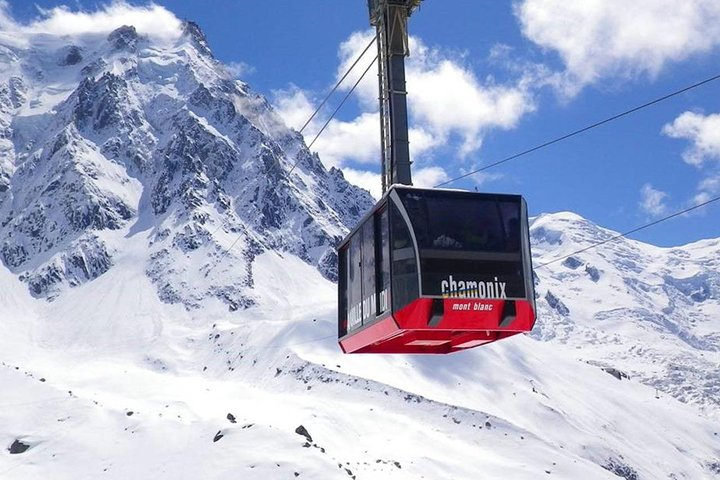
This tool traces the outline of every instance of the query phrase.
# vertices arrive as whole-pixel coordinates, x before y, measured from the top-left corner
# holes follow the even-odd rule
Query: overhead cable
[[[373,38],[368,44],[365,48],[346,71],[343,76],[339,79],[335,85],[308,119],[298,132],[302,133],[320,111],[334,93],[355,67],[371,46],[372,46],[376,39],[374,36]]]
[[[558,262],[570,257],[590,250],[640,231],[656,225],[671,219],[685,214],[717,201],[720,200],[720,196],[714,198],[661,218],[628,231],[614,236],[574,252],[545,263],[539,265],[534,268],[541,268]]]
[[[608,123],[644,109],[714,81],[720,79],[720,74],[711,77],[665,95],[597,122],[543,143],[472,171],[435,185],[434,188],[440,187],[457,181],[484,171],[496,166],[503,164],[570,138]]]
[[[374,64],[378,57],[376,55],[368,66],[348,92],[338,106],[333,112],[320,130],[308,146],[308,150],[311,148],[344,104],[356,89],[360,83]],[[223,249],[221,256],[218,259],[205,273],[205,278],[215,269],[240,240],[242,236],[238,235],[231,245],[227,249]],[[369,47],[375,41],[373,40],[358,57],[349,69],[332,90],[334,92],[342,81],[346,78],[350,71],[356,66],[358,62],[363,56]],[[299,163],[302,157],[298,156],[288,172],[286,176],[290,176]],[[318,111],[319,107],[306,123],[303,129],[307,126]],[[278,181],[268,193],[274,192],[280,184]],[[221,224],[212,234],[217,233],[222,226]],[[330,97],[328,96],[323,103]]]

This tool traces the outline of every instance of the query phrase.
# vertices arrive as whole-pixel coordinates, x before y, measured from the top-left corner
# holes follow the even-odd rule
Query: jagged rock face
[[[327,278],[336,279],[334,245],[373,203],[368,193],[349,184],[338,170],[326,170],[316,155],[309,153],[300,135],[288,129],[263,98],[251,92],[247,85],[233,79],[213,56],[198,25],[187,22],[176,40],[158,46],[129,26],[118,27],[99,45],[77,40],[65,47],[45,51],[39,45],[23,50],[8,47],[3,58],[8,74],[0,79],[0,260],[23,279],[34,296],[53,299],[65,289],[92,280],[114,266],[114,257],[123,251],[124,237],[146,235],[146,272],[163,300],[195,309],[211,298],[222,301],[232,310],[253,305],[253,261],[267,249],[292,253],[318,268]],[[46,104],[44,94],[57,76],[76,78],[76,84]]]

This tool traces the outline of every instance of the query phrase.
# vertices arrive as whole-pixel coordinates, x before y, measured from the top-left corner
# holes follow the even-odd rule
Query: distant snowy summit
[[[680,247],[662,248],[625,238],[618,238],[618,233],[600,227],[573,213],[564,212],[539,216],[533,222],[531,228],[536,285],[538,320],[532,335],[537,339],[562,342],[573,346],[586,361],[596,363],[611,371],[637,378],[683,401],[698,404],[720,419],[720,256],[720,239],[704,240]]]
[[[174,36],[150,37],[127,25],[108,33],[54,36],[49,34],[26,35],[20,41],[0,36],[0,258],[28,287],[34,296],[51,300],[67,289],[89,281],[116,267],[120,257],[143,263],[162,300],[195,309],[208,299],[220,300],[233,310],[253,305],[253,259],[269,249],[296,255],[331,279],[336,278],[334,246],[373,203],[368,193],[348,183],[337,169],[326,170],[317,156],[308,151],[300,135],[287,127],[265,99],[237,80],[212,55],[205,36],[196,24],[186,21]]]

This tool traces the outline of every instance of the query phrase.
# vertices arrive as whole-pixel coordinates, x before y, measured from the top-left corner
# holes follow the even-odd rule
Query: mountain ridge
[[[0,250],[4,263],[21,276],[35,296],[54,299],[65,289],[92,280],[112,267],[112,254],[91,231],[116,230],[129,221],[156,224],[152,246],[164,243],[164,249],[151,248],[148,271],[163,299],[183,302],[187,308],[197,308],[206,296],[222,298],[232,310],[252,305],[252,261],[256,254],[268,248],[292,251],[334,279],[333,246],[372,203],[369,194],[347,183],[339,170],[325,170],[316,154],[309,153],[300,135],[286,127],[266,100],[251,91],[246,84],[234,80],[214,58],[198,25],[187,22],[177,42],[159,47],[130,26],[119,27],[96,49],[72,45],[60,48],[65,58],[41,78],[25,79],[35,64],[47,65],[57,53],[31,48],[26,64],[20,54],[12,58],[22,75],[6,79],[3,123],[11,140],[1,176],[6,186],[0,201],[3,244]],[[228,282],[218,276],[215,287],[186,295],[175,271],[200,248],[203,255],[236,260],[240,274]],[[43,96],[18,101],[16,91],[44,92],[46,80],[58,70],[68,95],[53,105],[38,106]],[[215,272],[212,260],[196,266],[207,275]],[[35,102],[39,115],[17,113]],[[71,80],[67,69],[74,70],[77,87]],[[223,245],[214,235],[223,231]],[[238,254],[226,252],[235,243]]]

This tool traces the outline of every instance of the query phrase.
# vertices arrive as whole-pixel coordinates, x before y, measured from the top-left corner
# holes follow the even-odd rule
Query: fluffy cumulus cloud
[[[631,78],[638,75],[655,76],[667,63],[685,60],[691,56],[716,49],[720,44],[720,3],[716,0],[588,0],[578,1],[556,0],[522,0],[514,6],[524,35],[530,40],[544,49],[557,53],[565,66],[565,86],[570,94],[583,86],[610,77]]]
[[[379,122],[377,114],[373,113],[363,113],[351,121],[336,120],[330,123],[325,131],[318,139],[313,148],[318,151],[326,165],[342,167],[350,162],[374,165],[380,165],[380,145]]]
[[[720,196],[720,173],[716,172],[715,174],[707,177],[701,181],[698,187],[698,191],[694,198],[694,203],[698,204],[706,202],[716,197]]]
[[[38,9],[40,17],[26,24],[18,23],[12,18],[8,4],[5,0],[0,0],[0,29],[4,40],[12,40],[16,45],[26,42],[35,35],[41,34],[57,36],[77,36],[91,34],[106,34],[124,25],[133,25],[142,34],[157,40],[175,40],[182,33],[182,22],[171,12],[162,6],[151,4],[144,6],[133,5],[119,0],[106,4],[91,12],[71,9],[65,6],[48,9]]]
[[[369,191],[375,199],[379,199],[382,194],[381,181],[381,177],[379,173],[379,165],[376,171],[359,170],[351,167],[344,167],[342,171],[345,177],[348,181]]]
[[[450,179],[449,175],[447,173],[442,167],[436,166],[430,166],[432,167],[419,168],[414,172],[413,181],[415,186],[422,187],[433,187]]]
[[[649,184],[645,184],[640,191],[641,196],[640,207],[645,214],[651,217],[659,217],[667,212],[667,207],[666,203],[667,193],[661,191],[654,188]]]
[[[410,55],[407,59],[406,69],[409,111],[412,125],[437,139],[430,143],[435,147],[447,143],[455,134],[462,140],[457,149],[459,156],[466,156],[478,150],[481,146],[484,133],[491,129],[510,129],[515,127],[523,116],[536,108],[532,93],[529,87],[531,79],[522,77],[517,81],[508,85],[498,85],[490,79],[482,81],[473,70],[465,65],[461,56],[448,54],[426,46],[418,37],[410,37]],[[342,43],[339,50],[340,62],[337,74],[339,80],[372,40],[374,32],[367,31],[353,34],[348,40]],[[358,94],[362,104],[367,109],[377,109],[377,68],[373,67],[366,79],[358,85]],[[376,47],[372,45],[357,64],[361,66],[367,66],[376,55]],[[358,67],[357,72],[350,74],[345,88],[352,86],[364,69]]]
[[[683,154],[683,159],[691,165],[700,166],[704,163],[711,160],[720,161],[720,114],[705,115],[692,112],[684,112],[671,123],[664,126],[663,133],[673,138],[684,139],[689,141],[691,145]]]
[[[703,203],[714,197],[720,195],[720,114],[713,114],[705,115],[694,112],[684,112],[673,121],[663,127],[663,133],[672,138],[687,140],[690,144],[682,155],[685,162],[696,167],[702,172],[704,177],[700,182],[693,203]]]
[[[297,86],[291,85],[289,89],[275,91],[273,103],[276,111],[283,119],[288,126],[296,130],[300,131],[311,116],[316,108],[308,93],[298,88]]]
[[[516,127],[523,116],[536,109],[530,79],[522,76],[511,84],[498,84],[491,79],[481,79],[466,65],[461,55],[444,53],[438,49],[430,48],[417,38],[410,37],[411,56],[406,61],[406,72],[410,121],[409,139],[411,156],[415,162],[414,177],[416,185],[431,186],[449,179],[446,167],[432,165],[434,153],[442,147],[444,153],[451,152],[450,159],[462,164],[464,158],[480,149],[484,135],[492,129],[510,129]],[[343,168],[348,178],[377,195],[377,188],[372,187],[371,181],[379,185],[380,141],[377,82],[376,47],[372,42],[374,34],[371,30],[353,34],[339,46],[336,80],[340,80],[358,58],[357,65],[346,78],[339,90],[346,93],[356,84],[367,67],[372,67],[356,87],[355,97],[361,113],[348,120],[334,120],[313,146],[326,165]],[[310,93],[293,88],[275,94],[275,106],[288,123],[298,130],[314,110],[317,100],[312,100]],[[321,119],[315,119],[304,131],[305,138],[310,142],[322,125]],[[325,112],[318,117],[327,118],[330,112]]]

